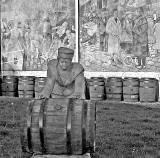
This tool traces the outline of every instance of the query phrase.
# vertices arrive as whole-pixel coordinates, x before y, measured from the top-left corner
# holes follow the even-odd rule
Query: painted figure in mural
[[[2,45],[1,49],[5,51],[6,44],[7,44],[10,37],[10,31],[7,23],[7,19],[6,18],[2,18],[1,25],[1,47]]]
[[[59,39],[62,40],[64,39],[65,33],[68,26],[68,22],[65,21],[62,25],[57,27],[56,30],[57,28],[57,32],[56,32]]]
[[[52,28],[50,20],[48,16],[46,17],[44,17],[43,24],[43,37],[46,38],[47,37],[52,38]]]
[[[108,34],[106,32],[106,25],[108,20],[107,16],[108,17],[107,13],[105,8],[101,10],[99,14],[99,25],[98,29],[99,27],[100,41],[100,50],[103,51],[107,51],[108,49]]]
[[[153,17],[150,17],[147,19],[148,23],[148,43],[151,44],[155,43],[154,29],[154,21]]]
[[[1,23],[1,34],[2,40],[4,38],[5,34],[6,33],[8,28],[7,23],[7,19],[6,18],[2,18]]]
[[[160,16],[157,20],[157,22],[154,27],[154,32],[155,40],[155,44],[153,45],[153,49],[157,50],[157,52],[160,56]]]
[[[7,19],[6,18],[2,18],[1,23],[1,33],[5,32],[8,26],[7,25]]]
[[[82,41],[80,42],[84,43],[88,42],[90,46],[91,45],[95,45],[97,41],[97,37],[96,33],[97,35],[98,26],[95,22],[91,21],[88,22],[83,24],[82,29],[82,35],[81,33],[82,37]]]
[[[51,57],[52,51],[51,53],[52,49],[52,38],[49,36],[45,36],[47,37],[43,38],[42,44],[42,48],[41,52],[42,52],[39,57],[40,57],[40,61],[41,63],[46,61]]]
[[[71,30],[67,29],[69,30],[66,30],[66,35],[63,40],[64,47],[65,46],[69,48],[74,49],[75,49],[75,33],[71,33]]]
[[[43,37],[36,28],[32,28],[31,34],[30,37],[30,43],[31,41],[30,45],[31,49],[30,50],[30,65],[33,66],[35,66],[32,64],[36,63],[35,64],[38,62],[38,58],[41,53],[41,47],[42,49],[41,45],[42,47],[41,43],[42,44]]]
[[[9,32],[10,36],[8,40],[5,44],[5,50],[2,55],[3,59],[6,59],[4,60],[3,61],[3,69],[6,70],[21,70],[22,68],[23,62],[24,46],[24,41],[23,32],[22,23],[20,21],[16,21],[15,20],[13,29],[9,30]]]
[[[23,31],[21,22],[18,21],[17,24],[15,21],[14,28],[10,30],[10,38],[8,43],[6,47],[6,52],[9,52],[21,50],[23,49],[23,41],[24,43],[23,38]]]
[[[27,52],[29,52],[30,46],[30,37],[31,29],[30,24],[28,20],[25,20],[24,24],[23,33],[24,38],[24,42]]]
[[[133,24],[132,17],[132,13],[128,13],[130,12],[126,13],[125,17],[123,18],[122,27],[121,43],[121,47],[125,50],[127,54],[131,54],[131,50],[133,41],[132,30]]]
[[[119,10],[115,9],[114,8],[113,13],[114,16],[110,18],[109,19],[106,26],[106,31],[109,35],[108,42],[108,52],[111,58],[111,60],[114,65],[117,64],[121,64],[121,60],[120,47],[121,31],[122,33],[121,23],[118,17],[118,11]]]
[[[58,56],[57,60],[55,59],[51,60],[48,64],[47,77],[47,81],[45,86],[41,93],[40,92],[39,98],[49,98],[51,94],[52,99],[53,98],[74,98],[85,99],[85,85],[84,70],[82,66],[78,63],[72,63],[72,61],[74,54],[74,50],[70,49],[71,48],[60,47],[58,50]]]
[[[137,11],[138,14],[134,20],[133,33],[132,31],[133,35],[133,46],[134,54],[137,58],[138,62],[138,65],[136,67],[139,69],[145,68],[146,64],[146,58],[148,55],[148,24],[146,16],[144,14],[144,9],[141,7],[139,7]]]

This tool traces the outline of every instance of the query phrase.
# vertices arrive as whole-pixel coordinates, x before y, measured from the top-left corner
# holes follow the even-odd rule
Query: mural
[[[1,7],[1,40],[2,70],[47,70],[47,62],[57,56],[57,51],[60,46],[63,46],[75,49],[75,0],[2,0]]]
[[[86,70],[91,71],[132,71],[132,72],[141,71],[160,72],[160,0],[98,0],[80,0],[79,10],[80,10],[79,16],[80,24],[80,60]]]

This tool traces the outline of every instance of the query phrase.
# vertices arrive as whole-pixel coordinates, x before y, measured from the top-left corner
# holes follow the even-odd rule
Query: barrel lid
[[[46,77],[36,77],[35,80],[38,81],[45,81],[46,79]]]
[[[15,76],[3,76],[3,79],[17,79],[19,77]]]
[[[3,76],[2,81],[3,82],[8,82],[9,81],[14,82],[18,82],[18,77],[16,76]]]
[[[89,82],[89,86],[104,86],[105,84],[105,82],[98,82],[94,81],[96,82]]]
[[[30,80],[31,79],[32,80],[36,78],[33,76],[20,76],[19,79],[22,80]]]
[[[139,78],[135,77],[125,77],[124,80],[138,80],[139,82]]]
[[[110,81],[122,81],[122,78],[120,77],[108,77],[107,80]]]
[[[157,79],[155,78],[141,78],[140,81],[157,81]]]
[[[105,80],[104,77],[91,77],[89,81],[104,81]]]
[[[92,82],[104,82],[106,80],[102,77],[92,77],[87,81]]]

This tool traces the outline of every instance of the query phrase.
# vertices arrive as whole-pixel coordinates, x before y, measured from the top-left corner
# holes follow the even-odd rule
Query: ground
[[[90,154],[92,158],[160,158],[160,102],[154,103],[137,103],[115,102],[102,101],[96,103],[96,124],[95,153]],[[26,110],[27,100],[24,99],[0,97],[0,158],[23,158],[22,153],[20,141],[20,133],[19,128],[21,127],[21,123],[25,120],[26,114]],[[86,155],[82,158],[88,158]],[[63,158],[62,156],[56,158]],[[44,156],[43,158],[49,158]],[[50,158],[55,158],[53,156]],[[72,158],[77,158],[76,156]]]

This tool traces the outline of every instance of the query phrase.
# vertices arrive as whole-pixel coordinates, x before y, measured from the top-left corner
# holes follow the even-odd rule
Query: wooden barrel
[[[105,81],[103,77],[92,77],[89,81],[89,91],[90,99],[93,100],[104,100],[104,95],[105,97],[104,93],[105,95]]]
[[[159,84],[157,79],[153,78],[141,78],[140,81],[140,91],[139,89],[140,97],[140,101],[143,102],[154,102],[158,101],[159,89]]]
[[[34,92],[35,78],[32,76],[24,76],[19,78],[18,87],[18,94],[20,98],[24,98],[22,97],[27,98],[33,98],[34,96]]]
[[[123,83],[123,100],[125,101],[134,102],[138,102],[139,100],[139,78],[132,78],[128,77],[130,78],[124,78]]]
[[[117,101],[121,101],[122,99],[123,86],[121,85],[123,85],[122,78],[116,77],[110,77],[107,79],[106,86],[106,96],[107,100]]]
[[[38,77],[36,78],[35,79],[35,98],[38,98],[40,92],[41,92],[45,85],[46,81],[46,77]]]
[[[79,155],[85,153],[88,149],[87,143],[88,129],[87,116],[89,116],[87,112],[88,106],[85,100],[79,100],[69,98],[71,99],[46,99],[31,101],[28,107],[27,114],[27,121],[24,125],[23,132],[21,136],[21,140],[22,148],[23,152],[39,153],[44,154],[53,154],[57,155],[62,154],[72,154]]]
[[[15,76],[4,76],[2,80],[2,96],[4,96],[17,97],[18,95],[18,78]]]

